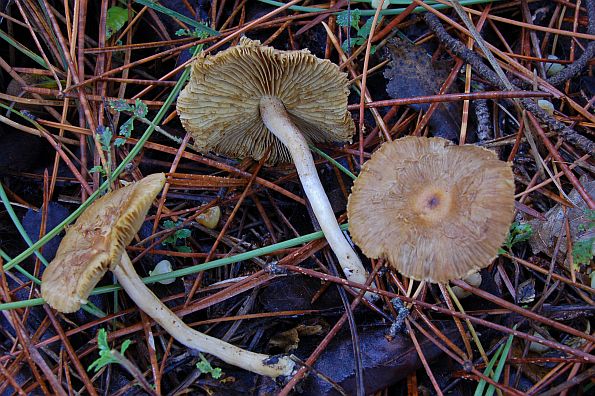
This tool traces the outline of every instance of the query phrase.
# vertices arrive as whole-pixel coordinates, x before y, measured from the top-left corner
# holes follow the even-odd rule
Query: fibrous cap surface
[[[399,272],[413,279],[442,283],[459,278],[488,265],[496,255],[507,234],[514,212],[514,180],[510,164],[499,160],[493,151],[471,145],[459,146],[440,138],[405,137],[382,145],[363,166],[348,202],[349,231],[354,241],[369,258],[386,258]]]

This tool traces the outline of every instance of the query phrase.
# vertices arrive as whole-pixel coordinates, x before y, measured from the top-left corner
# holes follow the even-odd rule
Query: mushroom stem
[[[156,297],[152,292],[143,282],[136,272],[127,254],[124,253],[119,264],[112,270],[118,281],[129,296],[138,306],[142,310],[152,318],[180,343],[190,348],[211,354],[230,364],[258,374],[275,378],[279,376],[289,376],[293,372],[295,363],[287,357],[274,357],[245,350],[223,341],[194,330],[187,325]]]
[[[291,155],[304,190],[322,230],[331,248],[337,257],[347,279],[356,283],[365,284],[367,277],[367,273],[358,256],[341,231],[336,219],[329,201],[320,181],[307,141],[303,135],[291,120],[282,102],[274,96],[263,96],[260,100],[260,115],[265,125],[287,148]]]

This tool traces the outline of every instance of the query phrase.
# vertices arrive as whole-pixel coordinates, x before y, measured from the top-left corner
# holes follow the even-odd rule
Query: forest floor
[[[595,335],[591,329],[595,295],[594,110],[595,0],[436,0],[391,0],[386,10],[369,0],[220,0],[100,1],[0,0],[0,273],[0,395],[260,394],[437,395],[539,395],[594,394]],[[368,259],[357,250],[370,274],[367,290],[376,290],[380,298],[371,302],[362,297],[366,288],[350,288],[316,221],[293,164],[276,164],[201,151],[175,112],[177,96],[186,85],[195,56],[210,56],[238,44],[242,35],[281,50],[307,49],[315,56],[333,61],[349,79],[348,111],[356,127],[351,143],[317,143],[312,150],[318,173],[339,223],[347,224],[346,205],[356,175],[382,144],[407,136],[432,136],[489,149],[512,166],[515,185],[514,221],[498,255],[471,280],[437,284],[412,280],[382,259]],[[111,273],[104,276],[81,310],[66,315],[47,306],[40,293],[41,274],[54,257],[66,229],[90,203],[106,192],[160,171],[166,173],[166,184],[126,251],[152,291],[192,328],[246,349],[276,356],[291,356],[298,370],[275,380],[246,371],[177,343],[121,291]],[[369,216],[379,215],[372,201]],[[471,241],[460,241],[462,253]]]

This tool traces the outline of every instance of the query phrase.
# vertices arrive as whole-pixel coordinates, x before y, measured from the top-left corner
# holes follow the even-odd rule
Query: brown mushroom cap
[[[148,176],[139,181],[117,190],[108,193],[91,204],[81,215],[73,226],[69,227],[58,249],[56,256],[45,270],[42,277],[41,293],[46,302],[58,311],[68,313],[76,311],[87,298],[96,284],[108,270],[118,264],[126,246],[130,243],[141,225],[153,201],[162,189],[165,182],[165,175],[161,173]]]
[[[507,234],[514,213],[514,181],[510,164],[499,160],[494,152],[474,145],[457,146],[445,139],[433,138],[405,137],[382,145],[363,166],[348,202],[349,231],[354,241],[369,258],[385,258],[401,273],[413,279],[444,283],[464,276],[488,265],[496,255]]]
[[[266,127],[260,117],[259,104],[262,96],[275,96],[281,100],[292,120],[310,142],[349,141],[354,133],[354,124],[347,110],[348,82],[345,73],[340,72],[338,66],[327,60],[318,59],[307,50],[295,51],[280,51],[243,37],[238,45],[211,56],[207,55],[199,56],[193,64],[191,79],[177,99],[177,110],[183,125],[194,137],[194,147],[200,151],[213,151],[221,154],[239,158],[250,157],[260,160],[272,144],[272,150],[267,163],[289,162],[291,158],[286,148]]]

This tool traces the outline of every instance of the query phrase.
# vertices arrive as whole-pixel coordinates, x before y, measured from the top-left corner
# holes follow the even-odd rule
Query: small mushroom
[[[382,145],[363,166],[350,195],[347,208],[351,235],[354,241],[369,258],[385,258],[401,273],[413,279],[442,283],[461,278],[490,264],[506,236],[514,214],[514,181],[510,164],[499,160],[493,151],[471,145],[459,146],[440,138],[405,137]]]
[[[161,173],[148,176],[141,180],[109,193],[98,199],[84,211],[73,226],[68,229],[58,249],[56,256],[43,273],[41,291],[43,297],[49,305],[61,312],[68,313],[78,310],[84,304],[95,285],[109,269],[114,273],[119,283],[138,307],[151,317],[179,342],[185,346],[211,354],[228,363],[262,375],[273,377],[290,375],[295,367],[293,361],[287,357],[283,357],[272,359],[267,355],[247,351],[213,337],[201,333],[189,327],[156,297],[137,274],[125,250],[142,224],[151,204],[162,189],[165,182],[165,175]]]
[[[252,40],[242,37],[239,45],[213,55],[200,55],[193,64],[190,81],[178,98],[177,108],[183,127],[193,135],[195,148],[202,152],[211,151],[234,157],[251,157],[259,161],[271,149],[267,162],[271,164],[293,160],[303,187],[318,221],[332,250],[336,255],[347,279],[359,283],[366,283],[367,274],[358,256],[341,231],[320,181],[308,144],[320,142],[349,141],[354,133],[354,124],[347,110],[348,80],[334,63],[319,59],[306,50],[296,51],[281,51]]]
[[[482,282],[482,277],[479,271],[473,272],[463,278],[463,281],[468,284],[475,287],[479,287]],[[458,299],[463,299],[473,294],[466,290],[465,290],[458,286],[453,286],[452,291]]]

